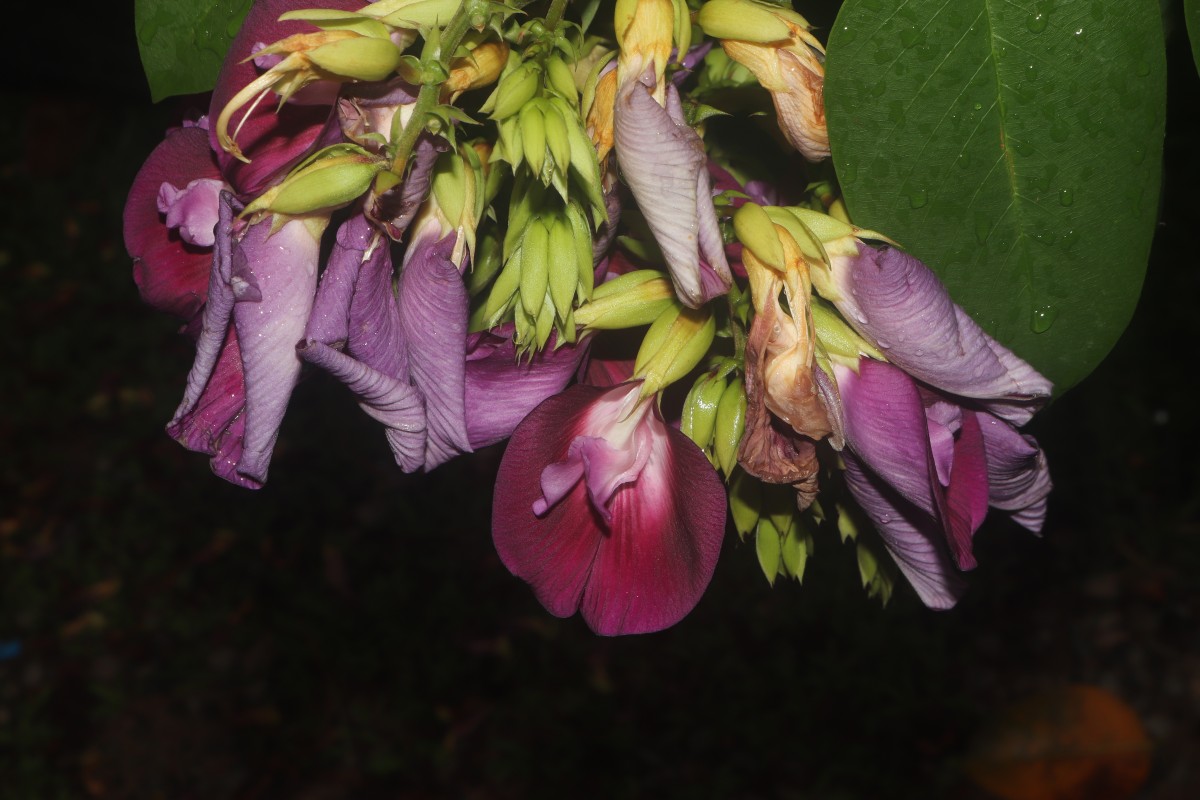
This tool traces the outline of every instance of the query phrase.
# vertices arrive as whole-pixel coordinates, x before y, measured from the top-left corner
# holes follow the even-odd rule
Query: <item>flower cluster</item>
[[[766,575],[799,577],[823,526],[855,538],[864,583],[873,593],[890,594],[890,572],[870,548],[881,545],[927,606],[952,606],[974,561],[971,540],[991,505],[1034,532],[1041,527],[1050,483],[1040,448],[1018,430],[1050,396],[1050,383],[973,323],[925,266],[878,234],[852,226],[831,191],[735,169],[736,154],[706,145],[711,87],[763,92],[774,105],[777,141],[812,163],[829,156],[822,97],[824,50],[800,15],[756,0],[708,0],[695,15],[684,0],[617,0],[606,19],[571,19],[564,0],[549,2],[542,18],[487,0],[331,0],[318,10],[285,0],[257,0],[233,42],[203,118],[170,131],[138,173],[125,208],[125,238],[144,301],[183,318],[197,354],[168,433],[190,449],[209,455],[214,473],[246,488],[262,487],[293,388],[304,370],[328,373],[379,423],[401,470],[429,470],[461,454],[508,439],[494,498],[493,538],[501,559],[554,615],[580,614],[604,635],[656,631],[677,623],[698,603],[714,571],[730,515],[741,536],[752,534]]]

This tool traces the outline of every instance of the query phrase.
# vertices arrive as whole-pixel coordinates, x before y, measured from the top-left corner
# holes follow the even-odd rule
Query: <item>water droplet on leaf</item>
[[[1027,27],[1030,32],[1037,33],[1044,31],[1048,23],[1048,14],[1038,10],[1027,18]]]
[[[1065,188],[1059,192],[1059,204],[1065,207],[1070,206],[1074,203],[1073,193],[1071,189]]]
[[[927,193],[925,189],[921,188],[916,190],[909,194],[909,203],[911,208],[916,209],[923,207],[927,201]]]
[[[1042,305],[1033,309],[1030,326],[1032,331],[1039,334],[1047,332],[1053,325],[1058,315],[1058,309],[1050,305]]]

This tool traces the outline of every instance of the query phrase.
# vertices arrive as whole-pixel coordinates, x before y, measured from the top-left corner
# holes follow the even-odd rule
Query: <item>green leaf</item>
[[[152,98],[156,102],[170,96],[203,92],[212,89],[230,42],[239,29],[251,5],[251,0],[135,0],[135,27],[141,60],[147,76]]]
[[[1199,72],[1200,70],[1200,0],[1184,0],[1183,4],[1185,16],[1185,22],[1192,50],[1193,60]]]
[[[1157,212],[1165,109],[1165,58],[1159,8],[1155,0],[1078,3],[1026,0],[846,0],[830,37],[825,94],[834,162],[854,223],[887,233],[936,271],[959,303],[987,330],[1047,375],[1060,393],[1087,375],[1109,351],[1132,315],[1143,279]]]

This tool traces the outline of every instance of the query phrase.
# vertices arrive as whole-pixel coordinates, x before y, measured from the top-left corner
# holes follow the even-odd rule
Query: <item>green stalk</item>
[[[391,171],[400,177],[404,176],[408,159],[420,134],[424,130],[428,114],[437,104],[443,80],[433,82],[425,82],[421,87],[410,118],[397,141],[392,163]],[[464,0],[448,24],[442,29],[438,47],[422,60],[423,71],[429,74],[431,65],[441,63],[443,55],[452,56],[470,27],[470,20],[478,10],[478,0]]]

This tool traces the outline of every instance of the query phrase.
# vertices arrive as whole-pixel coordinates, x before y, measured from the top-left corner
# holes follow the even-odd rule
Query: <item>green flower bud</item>
[[[537,317],[542,308],[548,290],[549,254],[549,233],[540,219],[534,219],[525,228],[520,249],[520,292],[522,305],[529,317]]]
[[[580,301],[585,302],[593,296],[594,274],[592,247],[592,230],[585,217],[584,212],[576,200],[567,203],[566,214],[572,229],[578,279],[577,290]]]
[[[769,519],[763,518],[758,521],[755,540],[756,552],[761,569],[769,584],[773,586],[776,578],[780,572],[782,549],[781,535]]]
[[[546,121],[539,104],[531,102],[525,105],[519,113],[519,122],[522,140],[522,149],[526,160],[535,174],[541,173],[546,153]]]
[[[279,21],[299,20],[308,22],[323,30],[349,30],[365,36],[384,39],[389,39],[389,28],[377,20],[359,13],[326,9],[305,9],[285,13],[279,17]]]
[[[688,374],[707,353],[715,335],[715,323],[712,313],[706,308],[692,309],[673,304],[658,317],[647,332],[635,361],[634,376],[644,379],[642,390],[643,396],[656,393]]]
[[[550,86],[557,95],[574,107],[578,105],[579,96],[572,71],[561,58],[551,57],[546,60],[545,65],[547,78]]]
[[[247,216],[262,212],[296,215],[331,211],[349,203],[365,193],[378,173],[385,168],[385,164],[367,154],[350,154],[317,159],[288,176],[282,183],[270,189],[246,206],[242,214]]]
[[[502,78],[496,90],[496,97],[491,117],[498,121],[506,119],[518,113],[537,93],[541,80],[541,71],[536,62],[525,62]]]
[[[334,41],[311,50],[306,54],[312,63],[322,69],[337,75],[365,81],[379,81],[388,78],[399,66],[402,53],[390,40],[370,37],[357,37]]]
[[[717,411],[721,397],[727,387],[727,379],[718,375],[703,375],[696,382],[685,399],[682,411],[680,430],[701,448],[708,448],[712,440],[716,422]]]
[[[676,302],[672,283],[656,270],[638,270],[618,277],[601,285],[593,291],[591,300],[578,308],[574,317],[578,323],[592,330],[615,330],[650,324],[661,317],[666,309]]]
[[[762,503],[762,482],[748,475],[742,468],[736,468],[730,481],[729,490],[729,507],[732,520],[739,535],[743,540],[756,526],[760,517],[760,510]]]
[[[860,355],[865,355],[877,360],[886,361],[884,355],[849,326],[835,309],[828,306],[824,300],[814,297],[810,301],[809,310],[817,340],[831,357],[839,357],[844,363],[857,364]]]
[[[733,223],[736,236],[743,245],[751,250],[762,261],[779,272],[787,271],[783,248],[774,224],[763,207],[748,201],[733,215]]]
[[[714,453],[723,472],[729,477],[737,463],[738,448],[745,429],[747,403],[742,378],[737,378],[729,383],[722,395],[718,407],[713,442]]]
[[[813,540],[811,532],[805,530],[797,520],[794,523],[783,538],[781,545],[781,564],[788,575],[798,581],[802,582],[808,557],[813,551]]]
[[[462,4],[462,0],[382,0],[380,2],[364,6],[360,13],[378,18],[383,23],[394,27],[427,29],[447,24]]]
[[[746,0],[710,0],[701,7],[697,21],[706,35],[718,39],[730,39],[760,43],[788,40],[791,31],[778,13],[781,9],[776,6],[768,6]]]
[[[561,100],[550,99],[543,107],[546,144],[558,170],[565,176],[570,165],[571,157],[571,151],[566,114],[575,117],[573,110],[564,106]]]
[[[574,235],[570,224],[564,217],[556,215],[549,219],[548,255],[549,259],[549,291],[551,299],[560,319],[565,319],[572,308],[578,282],[578,273],[574,257],[575,250]]]

